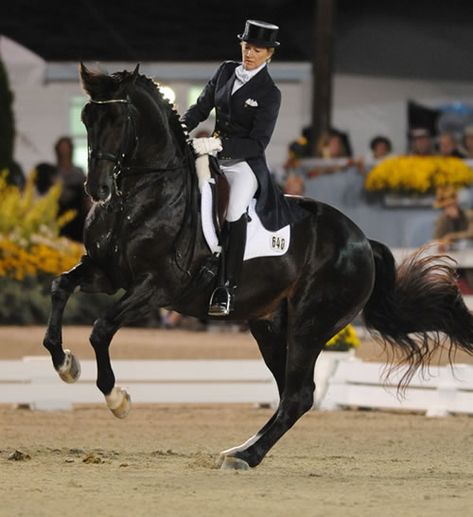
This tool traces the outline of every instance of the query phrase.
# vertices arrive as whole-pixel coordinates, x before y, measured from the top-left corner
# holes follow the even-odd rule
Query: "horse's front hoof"
[[[230,456],[224,456],[220,468],[222,470],[249,470],[250,468],[249,464],[245,461],[239,458]],[[220,455],[218,462],[222,457]]]
[[[76,382],[79,378],[81,373],[81,369],[79,360],[71,353],[71,350],[64,350],[65,355],[65,359],[63,365],[56,369],[60,377],[64,382],[68,383],[72,383]]]
[[[119,387],[114,387],[109,395],[105,395],[107,405],[114,415],[118,418],[122,419],[126,417],[130,411],[131,407],[131,400],[130,396],[127,391],[123,388]]]

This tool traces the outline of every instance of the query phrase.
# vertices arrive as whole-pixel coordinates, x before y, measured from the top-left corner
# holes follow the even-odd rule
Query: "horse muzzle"
[[[111,186],[106,183],[94,184],[89,184],[89,182],[85,182],[85,190],[90,197],[96,202],[105,201],[110,197],[111,193]]]

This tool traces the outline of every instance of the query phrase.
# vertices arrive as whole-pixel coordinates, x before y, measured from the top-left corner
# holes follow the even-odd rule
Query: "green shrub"
[[[51,306],[50,293],[50,284],[53,277],[28,277],[21,281],[4,277],[0,279],[0,324],[13,325],[23,325],[46,324],[48,319]],[[111,296],[100,294],[87,294],[78,292],[73,294],[69,300],[64,313],[64,324],[80,324],[91,325],[97,318],[103,314],[121,294]]]

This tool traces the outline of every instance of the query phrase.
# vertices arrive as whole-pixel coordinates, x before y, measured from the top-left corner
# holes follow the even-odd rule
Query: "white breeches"
[[[252,170],[246,161],[223,161],[219,163],[222,170],[230,185],[229,202],[226,220],[232,222],[239,220],[242,215],[246,212],[251,200],[256,194],[258,187],[258,182],[256,177]]]

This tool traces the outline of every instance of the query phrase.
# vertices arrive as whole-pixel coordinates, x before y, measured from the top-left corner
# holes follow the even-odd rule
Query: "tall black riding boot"
[[[239,280],[244,254],[246,240],[247,222],[247,217],[245,213],[238,221],[228,223],[228,236],[224,245],[222,266],[224,274],[220,275],[220,284],[214,291],[211,297],[210,301],[208,314],[212,316],[227,316],[233,309],[235,293]]]

